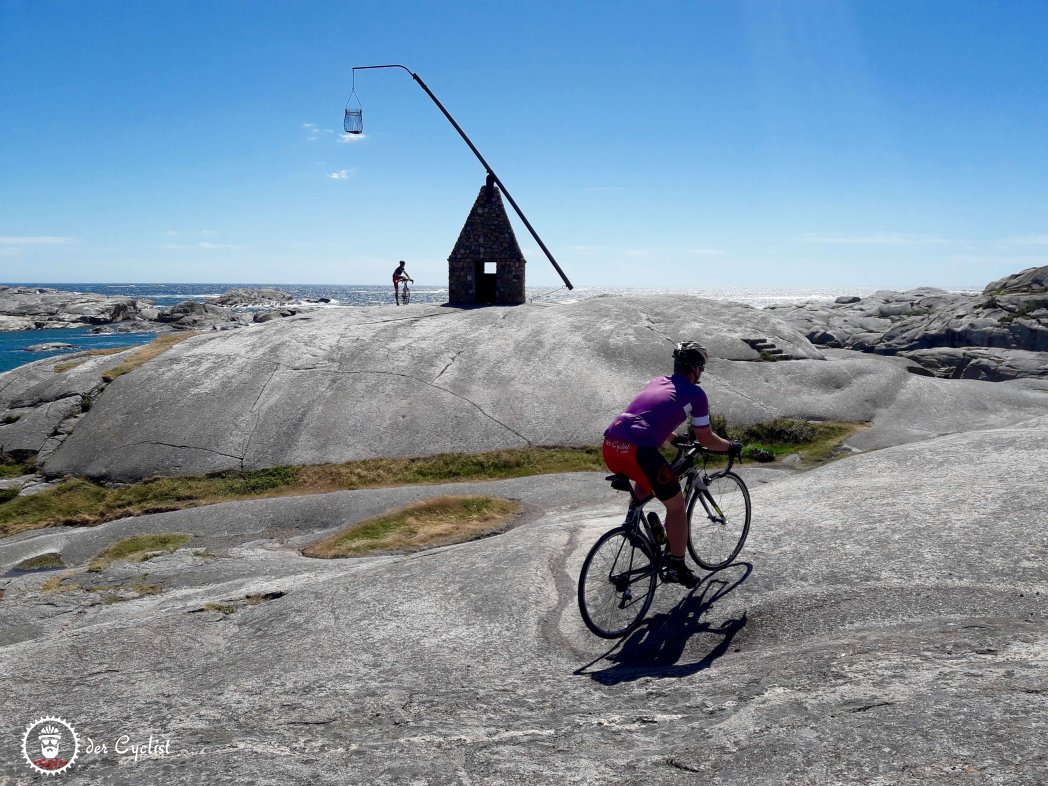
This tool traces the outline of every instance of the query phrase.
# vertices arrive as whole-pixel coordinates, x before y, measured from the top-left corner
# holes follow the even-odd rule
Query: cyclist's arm
[[[711,427],[707,425],[693,427],[693,431],[697,440],[701,446],[715,452],[728,452],[731,447],[731,443],[714,433]]]

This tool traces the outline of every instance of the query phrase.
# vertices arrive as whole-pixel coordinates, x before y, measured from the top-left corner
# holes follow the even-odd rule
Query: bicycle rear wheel
[[[657,571],[647,545],[640,537],[628,535],[623,526],[606,532],[591,549],[582,566],[578,587],[578,598],[581,615],[588,628],[597,636],[610,639],[624,637],[638,626],[651,605],[657,583]]]
[[[687,509],[689,530],[688,549],[693,559],[705,570],[717,570],[730,564],[742,549],[749,531],[751,512],[751,503],[747,488],[743,480],[732,472],[711,476],[708,485],[708,490],[698,489],[692,496]]]

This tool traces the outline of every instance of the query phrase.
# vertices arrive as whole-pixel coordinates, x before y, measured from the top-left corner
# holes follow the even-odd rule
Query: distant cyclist
[[[610,472],[624,474],[634,481],[636,494],[643,500],[655,496],[666,506],[666,527],[670,553],[665,579],[693,588],[700,580],[685,563],[684,557],[688,536],[684,496],[678,479],[659,449],[671,438],[677,428],[691,415],[695,437],[701,446],[716,451],[741,455],[742,443],[735,441],[728,441],[715,434],[711,428],[707,396],[697,383],[708,361],[708,350],[694,342],[685,341],[677,344],[673,352],[674,374],[653,379],[604,432],[603,457]]]
[[[396,304],[400,305],[400,285],[402,281],[414,283],[412,278],[406,272],[406,265],[405,261],[401,260],[398,267],[394,270],[392,278],[394,289]]]

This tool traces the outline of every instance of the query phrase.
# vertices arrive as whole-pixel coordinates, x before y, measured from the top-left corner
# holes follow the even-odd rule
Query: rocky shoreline
[[[813,303],[769,306],[766,310],[793,325],[815,345],[888,355],[899,355],[914,361],[926,374],[942,378],[996,381],[1028,377],[1048,377],[1048,266],[1025,270],[988,284],[980,295],[966,295],[928,287],[901,292],[881,291],[865,298],[841,297],[831,304]]]
[[[34,287],[0,286],[0,331],[14,331],[95,326],[96,332],[160,332],[176,330],[223,330],[261,323],[298,314],[303,307],[288,305],[294,300],[290,294],[274,289],[233,289],[207,303],[195,301],[183,301],[169,307],[158,307],[151,299],[138,299]]]

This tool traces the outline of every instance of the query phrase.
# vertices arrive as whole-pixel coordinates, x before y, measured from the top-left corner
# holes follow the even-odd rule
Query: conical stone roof
[[[523,256],[503,204],[500,189],[492,184],[481,188],[449,258],[449,262],[462,261],[523,261]]]

